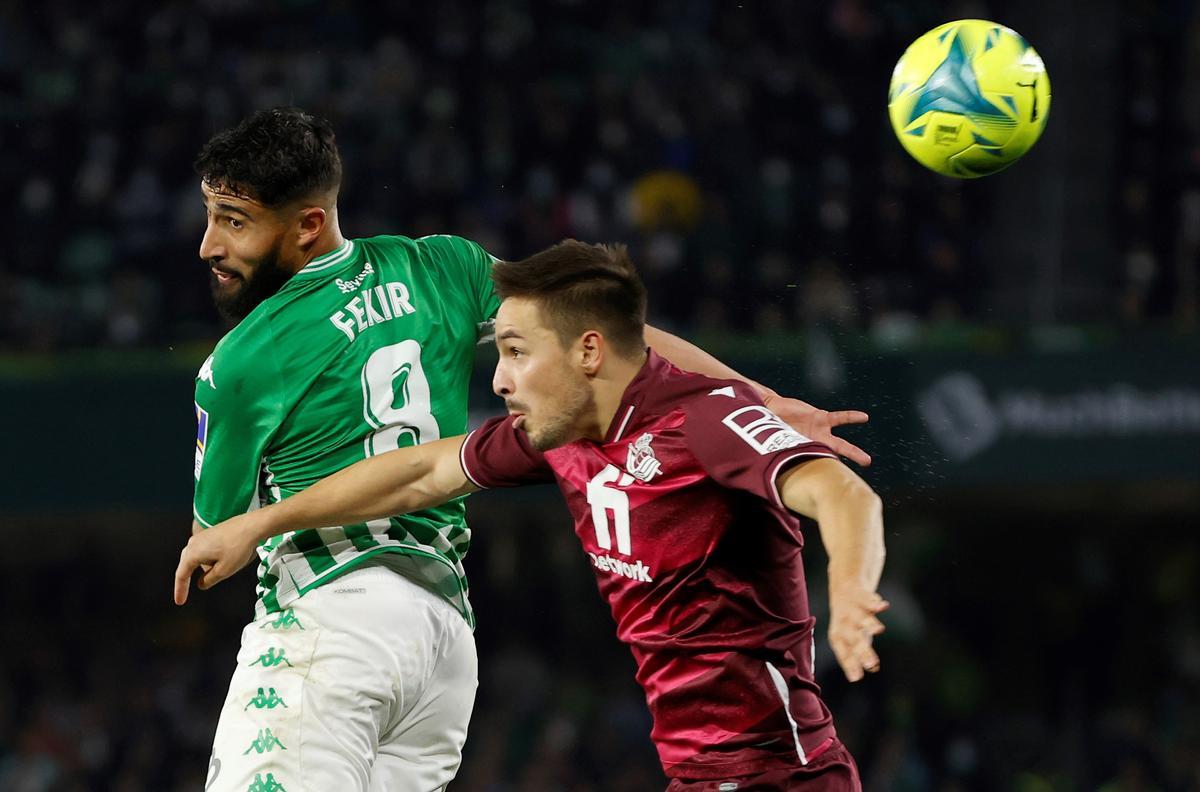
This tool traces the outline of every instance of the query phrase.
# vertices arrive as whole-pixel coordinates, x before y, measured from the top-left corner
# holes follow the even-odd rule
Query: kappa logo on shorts
[[[247,789],[247,792],[286,792],[285,787],[274,778],[273,774],[268,772],[265,779],[263,777],[261,773],[255,773],[255,779]]]
[[[258,709],[274,709],[278,706],[289,708],[285,701],[276,691],[274,687],[268,687],[269,693],[264,692],[264,687],[258,687],[256,695],[251,698],[242,711],[248,710],[252,706]]]
[[[725,417],[722,422],[762,456],[779,450],[798,446],[812,441],[793,429],[765,407],[757,405],[750,405],[736,410]]]
[[[261,665],[265,668],[272,668],[285,663],[288,667],[294,667],[290,661],[285,656],[286,650],[283,648],[270,647],[267,651],[256,660],[248,665],[250,666]]]
[[[248,755],[252,750],[259,754],[266,752],[271,752],[276,745],[281,750],[287,751],[287,749],[278,738],[272,733],[270,728],[258,730],[257,736],[242,755]]]
[[[295,615],[293,609],[289,608],[280,612],[274,621],[265,623],[260,625],[259,629],[268,629],[287,630],[293,627],[297,627],[302,630],[306,629]]]

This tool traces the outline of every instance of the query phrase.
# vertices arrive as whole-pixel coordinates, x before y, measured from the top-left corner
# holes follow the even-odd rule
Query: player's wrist
[[[258,510],[251,513],[251,520],[246,527],[248,538],[253,539],[256,544],[264,541],[284,531],[283,526],[285,522],[283,511],[283,503],[278,503]]]
[[[830,593],[843,592],[873,592],[875,587],[870,578],[869,573],[857,564],[841,564],[831,561],[827,568]]]

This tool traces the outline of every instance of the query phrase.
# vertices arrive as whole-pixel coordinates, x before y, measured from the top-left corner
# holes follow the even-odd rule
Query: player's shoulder
[[[394,235],[388,234],[354,239],[355,244],[361,248],[368,258],[392,255],[398,255],[412,257],[418,254],[419,250],[418,240],[402,235]]]
[[[249,364],[264,345],[274,342],[271,324],[272,311],[265,301],[227,332],[215,345],[212,357],[220,360],[227,365]]]
[[[278,382],[275,352],[264,342],[262,336],[247,336],[244,331],[237,335],[230,331],[203,362],[196,373],[196,408],[223,414],[230,410],[240,413],[246,403],[259,400],[274,391]]]
[[[762,400],[753,388],[741,380],[716,378],[702,374],[681,369],[668,361],[661,359],[665,366],[655,388],[665,400],[672,402],[687,413],[719,411],[733,405],[743,406],[748,404],[763,405]]]
[[[683,414],[682,430],[685,436],[704,444],[712,439],[712,432],[719,427],[724,427],[745,438],[748,431],[758,426],[785,429],[786,425],[767,408],[759,395],[752,386],[740,380],[715,378],[692,372],[683,371],[676,368],[666,379],[661,397],[674,404]]]
[[[220,339],[198,373],[197,382],[205,381],[216,392],[242,392],[247,384],[270,380],[275,376],[276,340],[271,324],[272,312],[265,310],[255,310]],[[229,387],[222,389],[217,385],[219,381],[229,382]]]
[[[464,237],[447,234],[434,234],[415,238],[399,235],[382,235],[358,240],[367,248],[386,253],[397,253],[425,263],[437,265],[463,261],[491,260],[491,256],[477,243]]]

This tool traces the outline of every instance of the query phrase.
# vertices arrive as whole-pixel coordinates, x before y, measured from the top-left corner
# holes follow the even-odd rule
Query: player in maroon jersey
[[[876,592],[884,557],[880,499],[825,446],[808,440],[771,413],[747,384],[682,372],[647,348],[643,339],[645,291],[622,249],[567,242],[518,263],[498,263],[492,273],[503,302],[495,325],[500,354],[493,385],[510,412],[467,435],[391,452],[358,463],[277,505],[244,515],[195,537],[181,560],[176,586],[185,586],[196,564],[215,564],[199,584],[204,589],[240,568],[258,540],[290,530],[357,522],[424,508],[479,489],[557,481],[575,519],[576,529],[616,621],[618,635],[633,651],[654,723],[652,735],[673,790],[860,790],[856,766],[837,736],[813,676],[813,626],[804,579],[798,513],[817,519],[830,561],[830,642],[848,680],[880,668],[871,641],[884,628],[877,615],[888,606]]]

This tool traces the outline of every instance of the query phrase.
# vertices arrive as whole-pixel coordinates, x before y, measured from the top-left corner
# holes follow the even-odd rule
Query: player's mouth
[[[513,413],[514,418],[513,423],[513,427],[519,429],[523,427],[525,420],[525,415],[522,413]]]
[[[216,267],[210,267],[212,273],[219,284],[227,284],[240,277],[236,273],[227,272]]]

